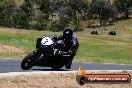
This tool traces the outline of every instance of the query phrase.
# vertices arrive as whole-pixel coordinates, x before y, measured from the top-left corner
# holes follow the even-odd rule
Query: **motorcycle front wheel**
[[[24,70],[28,70],[33,67],[33,63],[35,63],[35,56],[33,52],[30,53],[25,57],[21,63],[21,68]]]

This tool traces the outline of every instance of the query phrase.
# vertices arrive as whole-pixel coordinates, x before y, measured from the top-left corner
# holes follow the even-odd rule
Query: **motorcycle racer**
[[[72,61],[74,57],[75,56],[79,46],[79,43],[77,37],[73,36],[73,32],[71,28],[67,28],[63,31],[63,35],[58,37],[56,35],[53,39],[57,41],[59,40],[63,40],[64,42],[64,44],[63,51],[57,51],[56,55],[57,54],[62,54],[63,52],[63,55],[67,56],[69,55],[69,57],[65,57],[63,56],[63,58],[67,59],[66,69],[70,69],[71,67]]]
[[[63,31],[63,35],[61,36],[42,36],[41,38],[37,38],[36,45],[36,50],[35,50],[27,55],[22,61],[21,63],[21,67],[23,70],[27,70],[33,67],[34,66],[39,66],[50,67],[54,70],[59,70],[64,66],[67,68],[65,69],[70,69],[72,64],[72,61],[74,57],[75,56],[78,49],[79,45],[77,38],[73,36],[73,32],[72,29],[68,28],[67,28]]]

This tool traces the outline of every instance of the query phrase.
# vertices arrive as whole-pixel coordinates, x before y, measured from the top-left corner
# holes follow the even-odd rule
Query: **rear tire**
[[[33,63],[35,62],[34,58],[35,60],[34,55],[34,53],[32,53],[34,52],[30,53],[25,57],[21,63],[21,68],[24,70],[28,70],[33,67]]]

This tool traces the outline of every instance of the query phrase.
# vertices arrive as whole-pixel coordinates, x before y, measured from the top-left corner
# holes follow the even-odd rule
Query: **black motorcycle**
[[[61,52],[64,50],[62,50],[64,46],[64,44],[63,40],[61,40],[55,41],[53,38],[53,36],[43,36],[42,38],[38,38],[36,44],[36,50],[35,50],[27,55],[23,60],[21,63],[21,67],[23,70],[27,70],[33,67],[34,66],[39,66],[50,67],[54,70],[60,70],[60,68],[63,68],[61,67],[66,66],[67,62],[68,62],[66,58],[63,57],[68,57],[71,55],[66,53],[68,52]]]

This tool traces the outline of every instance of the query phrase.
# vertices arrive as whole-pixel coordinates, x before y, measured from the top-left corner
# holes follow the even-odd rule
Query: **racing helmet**
[[[71,28],[66,28],[63,32],[63,39],[66,41],[70,41],[72,39],[73,33],[73,32]]]

